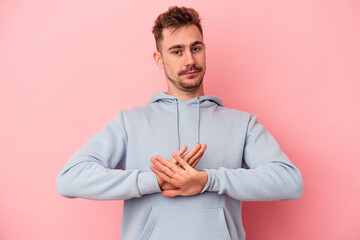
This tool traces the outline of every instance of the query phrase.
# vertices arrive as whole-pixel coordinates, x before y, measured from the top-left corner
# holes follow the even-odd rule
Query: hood
[[[186,104],[187,104],[192,107],[196,107],[197,109],[197,120],[196,124],[197,128],[197,143],[200,143],[200,108],[206,108],[211,107],[215,105],[219,106],[223,106],[222,100],[219,98],[215,96],[211,95],[202,96],[191,99],[187,101],[184,101],[173,96],[167,94],[163,92],[160,92],[151,96],[153,97],[151,98],[150,103],[162,102],[167,104],[174,105],[174,108],[176,108],[176,118],[175,125],[174,123],[176,129],[177,143],[178,150],[180,150],[180,142],[179,119],[179,103]]]
[[[222,100],[219,98],[213,95],[209,95],[201,96],[200,97],[191,99],[187,101],[184,101],[173,96],[167,94],[163,92],[159,92],[159,93],[152,95],[150,102],[150,103],[154,103],[160,101],[170,104],[176,104],[176,101],[187,104],[192,106],[197,107],[198,103],[200,108],[205,107],[210,107],[215,105],[222,106],[223,106]]]

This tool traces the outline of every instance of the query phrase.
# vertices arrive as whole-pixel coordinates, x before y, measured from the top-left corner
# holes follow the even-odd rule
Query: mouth
[[[197,71],[189,71],[191,72],[187,72],[182,75],[191,75],[196,74],[199,72]]]
[[[203,71],[203,68],[199,66],[194,66],[196,65],[188,67],[187,68],[187,69],[182,70],[178,72],[178,74],[179,76],[183,75],[188,76],[195,76]]]

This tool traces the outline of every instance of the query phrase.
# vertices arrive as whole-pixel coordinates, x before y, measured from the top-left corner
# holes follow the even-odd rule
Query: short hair
[[[169,7],[168,11],[163,13],[158,16],[153,27],[152,32],[155,38],[157,50],[160,51],[160,43],[163,39],[163,29],[170,28],[174,29],[174,31],[179,28],[193,24],[197,27],[202,35],[203,35],[201,23],[201,20],[197,11],[192,8],[182,7],[172,6],[174,7]]]

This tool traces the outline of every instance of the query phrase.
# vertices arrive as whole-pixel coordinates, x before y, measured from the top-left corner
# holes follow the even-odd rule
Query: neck
[[[199,88],[193,91],[189,92],[184,91],[177,89],[172,89],[169,85],[167,94],[175,97],[184,101],[186,101],[194,98],[199,97],[204,95],[204,90],[202,84]]]

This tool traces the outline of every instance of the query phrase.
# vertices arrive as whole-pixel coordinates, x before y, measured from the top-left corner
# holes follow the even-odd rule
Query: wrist
[[[202,186],[203,189],[207,183],[208,177],[206,172],[204,171],[200,171],[200,177],[199,181],[201,186]]]

